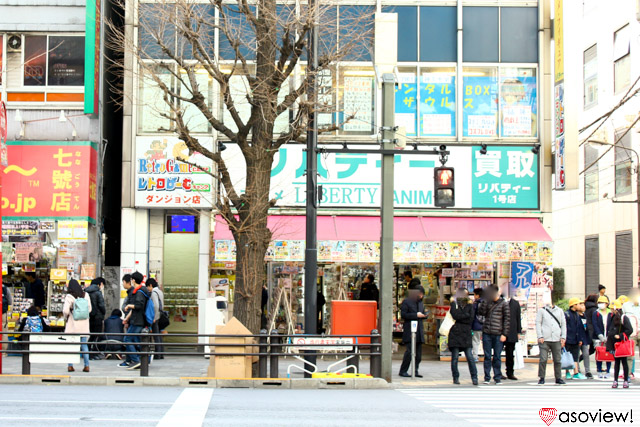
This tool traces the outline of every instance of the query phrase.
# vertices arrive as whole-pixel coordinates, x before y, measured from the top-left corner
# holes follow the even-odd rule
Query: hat
[[[629,301],[629,297],[625,296],[627,295],[622,295],[617,299],[623,304],[624,304]]]
[[[600,303],[605,303],[609,304],[609,299],[605,296],[601,296],[599,297],[597,302]]]
[[[571,307],[578,304],[583,303],[583,301],[581,299],[577,298],[571,298],[569,301],[569,307]]]
[[[613,307],[616,309],[622,309],[622,302],[619,300],[614,300],[613,303]]]

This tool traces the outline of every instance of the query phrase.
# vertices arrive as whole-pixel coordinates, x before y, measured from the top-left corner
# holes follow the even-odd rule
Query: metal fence
[[[259,335],[235,335],[178,333],[158,334],[143,332],[137,334],[119,333],[109,333],[109,337],[121,337],[122,340],[114,339],[104,340],[105,333],[11,332],[0,332],[2,336],[1,344],[10,344],[10,348],[0,349],[0,353],[19,354],[22,358],[22,375],[30,375],[31,371],[30,355],[40,354],[59,355],[76,355],[80,354],[99,355],[110,353],[124,356],[135,354],[140,356],[140,377],[149,377],[149,363],[151,355],[182,356],[249,356],[258,358],[258,378],[279,378],[279,363],[281,358],[296,358],[304,364],[298,369],[310,375],[317,371],[317,367],[307,361],[307,357],[327,356],[341,357],[346,366],[338,371],[359,371],[361,356],[369,357],[371,377],[381,378],[381,346],[380,335],[377,330],[373,330],[370,335],[341,335],[337,336],[315,335],[282,335],[275,330],[270,333],[263,329]],[[91,347],[99,346],[97,350],[82,351],[76,350],[53,350],[32,348],[36,346],[78,346],[85,344]],[[107,345],[123,346],[136,345],[136,351],[106,351],[99,348]],[[166,338],[205,338],[207,342],[195,343],[166,342]],[[102,340],[82,343],[77,339],[70,340],[64,338],[77,336],[102,338]],[[295,339],[305,338],[310,341],[320,340],[320,343],[294,343]],[[244,343],[215,342],[223,339],[244,339]],[[19,340],[10,341],[3,338],[8,335],[20,335]],[[177,347],[185,347],[195,347],[195,351],[175,351]],[[153,351],[154,346],[164,346],[165,350],[160,353]],[[139,342],[124,342],[125,337],[138,338]],[[162,337],[164,342],[160,343],[153,343],[155,337]],[[243,347],[243,351],[223,351],[228,348],[237,349]],[[36,341],[33,337],[43,337]]]

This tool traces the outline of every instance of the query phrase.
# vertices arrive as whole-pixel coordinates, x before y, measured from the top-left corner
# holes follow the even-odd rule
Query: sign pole
[[[4,101],[0,101],[0,201],[2,198],[2,174],[3,168],[7,166],[8,159],[7,158],[7,148],[6,144],[7,136],[7,126],[8,128],[7,119],[6,106]],[[3,287],[2,278],[2,273],[0,273],[0,308],[3,303],[3,296],[2,291]],[[5,341],[5,335],[2,334],[4,325],[4,315],[1,321],[0,319],[0,335],[1,341]],[[2,233],[2,205],[0,202],[0,237]],[[0,354],[0,374],[2,374],[2,356],[5,354]],[[0,268],[2,268],[2,252],[0,249]]]

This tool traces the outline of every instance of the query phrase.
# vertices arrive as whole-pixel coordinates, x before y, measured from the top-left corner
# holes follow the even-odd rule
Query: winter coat
[[[599,340],[600,335],[604,336],[606,340],[607,331],[605,329],[604,319],[602,314],[598,309],[592,314],[593,334],[593,340]],[[608,326],[611,320],[611,313],[607,310],[607,324]]]
[[[128,295],[124,298],[123,303],[121,307],[121,311],[126,314],[129,312],[124,308],[130,303],[130,302],[133,290],[134,290],[134,287],[132,285],[130,288],[126,290],[127,294]]]
[[[594,334],[593,317],[593,313],[598,309],[596,303],[589,301],[585,302],[585,311],[584,316],[587,322],[587,332],[590,339],[595,338]]]
[[[65,333],[90,333],[90,323],[89,319],[79,320],[74,320],[72,312],[74,304],[76,299],[70,294],[66,294],[63,307],[63,315],[65,319],[66,324],[65,329]],[[92,307],[90,298],[88,293],[85,292],[84,298],[88,301],[89,312],[91,312]],[[88,335],[84,337],[88,337]]]
[[[32,284],[31,282],[30,288],[31,296],[34,300],[33,305],[43,308],[46,304],[46,294],[44,285],[42,281],[38,277]]]
[[[134,305],[131,316],[129,320],[129,325],[134,326],[139,326],[143,327],[147,326],[145,316],[145,310],[147,302],[149,298],[145,285],[137,287],[133,290],[129,299],[128,303]]]
[[[8,308],[12,303],[11,293],[10,292],[6,285],[2,285],[2,314],[4,314],[8,312]]]
[[[161,289],[157,287],[152,289],[151,297],[154,303],[154,322],[158,321],[160,317],[160,312],[164,307],[164,295]]]
[[[123,321],[120,317],[116,316],[111,316],[104,321],[104,332],[106,339],[112,340],[123,341],[124,337],[115,335],[110,336],[109,334],[124,333],[124,328]]]
[[[592,339],[588,329],[587,319],[583,313],[581,316],[580,314],[580,319],[582,324],[581,335],[581,340],[583,344],[583,346],[586,345],[592,346]]]
[[[484,319],[485,321],[484,316],[479,315],[478,313],[478,309],[479,305],[483,300],[482,299],[478,299],[473,302],[473,307],[474,317],[472,323],[472,330],[475,331],[482,331],[483,327]]]
[[[547,306],[538,310],[536,317],[536,330],[538,339],[544,339],[545,342],[559,342],[567,337],[567,332],[566,319],[562,309],[557,306],[551,307]]]
[[[496,301],[489,302],[485,301],[481,302],[478,308],[478,314],[485,316],[485,320],[483,326],[483,333],[493,335],[509,335],[510,329],[510,324],[509,305],[504,298],[500,298]]]
[[[419,319],[416,314],[424,311],[424,306],[422,300],[418,301],[413,298],[405,298],[401,305],[401,316],[404,322],[403,329],[403,338],[402,340],[403,344],[411,344],[411,321],[418,321],[418,328],[416,334],[416,343],[424,343],[424,333],[423,324],[424,318]]]
[[[510,323],[509,332],[507,336],[507,342],[514,343],[518,342],[518,334],[522,332],[521,315],[521,307],[518,301],[512,298],[509,302],[509,315]]]
[[[576,345],[583,341],[584,329],[581,317],[579,313],[570,309],[565,313],[566,327],[567,332],[566,335],[566,344]]]
[[[359,300],[366,301],[374,301],[379,302],[379,291],[377,286],[373,283],[363,283],[361,287],[360,293]]]
[[[463,349],[472,347],[472,337],[471,326],[473,319],[473,305],[469,303],[462,305],[457,303],[457,301],[451,303],[450,309],[449,313],[456,322],[450,329],[448,339],[448,345],[449,349],[457,348],[458,349]]]
[[[106,314],[106,310],[104,298],[102,293],[98,284],[92,284],[83,290],[89,294],[91,301],[92,309],[90,315],[91,321],[98,321],[102,322]]]
[[[622,316],[622,321],[618,328],[613,324],[613,317],[612,315],[608,325],[606,348],[609,353],[613,353],[615,349],[615,343],[619,342],[623,340],[623,334],[627,334],[627,339],[631,334],[633,332],[633,328],[630,321],[627,316]],[[620,338],[614,338],[617,334]]]

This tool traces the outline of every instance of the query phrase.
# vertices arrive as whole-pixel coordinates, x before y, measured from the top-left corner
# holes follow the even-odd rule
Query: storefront
[[[10,288],[13,298],[9,327],[13,327],[18,320],[35,301],[26,277],[33,274],[45,284],[45,298],[41,308],[52,326],[65,326],[62,317],[62,305],[65,286],[71,278],[89,281],[97,276],[98,255],[101,242],[96,224],[97,194],[97,147],[95,143],[84,141],[8,141],[9,165],[4,169],[2,201],[2,266],[3,282]]]

